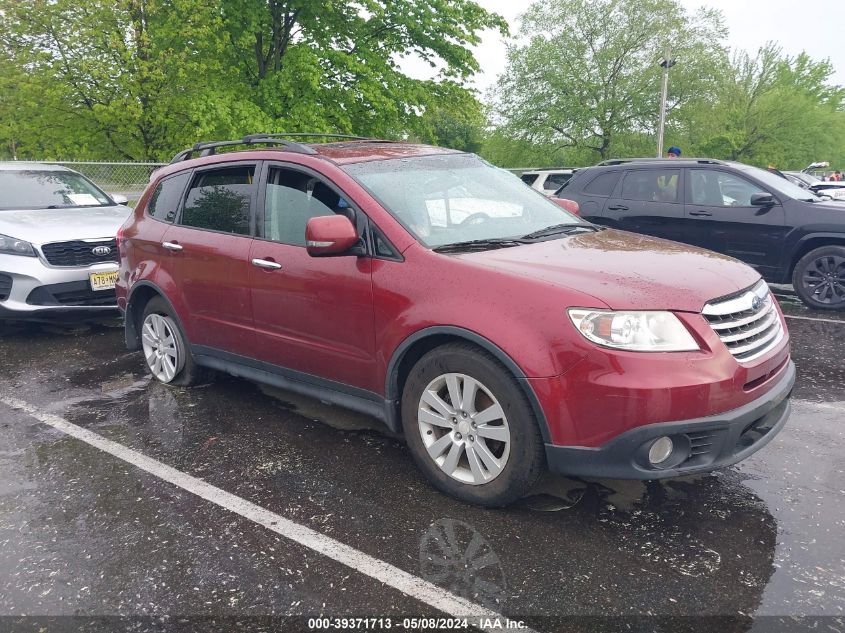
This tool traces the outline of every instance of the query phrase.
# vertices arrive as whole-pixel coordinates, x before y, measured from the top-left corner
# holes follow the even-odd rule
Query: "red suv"
[[[157,172],[118,237],[121,256],[117,296],[125,316],[127,346],[142,349],[151,373],[164,384],[189,385],[204,379],[209,368],[288,389],[380,418],[393,431],[403,433],[417,464],[436,487],[469,502],[502,506],[527,493],[545,469],[570,475],[650,479],[707,471],[738,462],[768,443],[786,422],[795,375],[782,311],[757,272],[734,259],[690,246],[599,227],[571,215],[510,174],[471,154],[417,144],[352,139],[308,145],[267,134],[234,141],[197,144]]]

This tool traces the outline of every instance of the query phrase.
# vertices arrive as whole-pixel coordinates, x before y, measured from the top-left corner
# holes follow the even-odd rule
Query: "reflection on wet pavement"
[[[477,602],[544,628],[543,616],[722,615],[842,615],[845,608],[845,455],[843,451],[845,324],[797,320],[789,322],[799,374],[793,418],[777,439],[742,464],[711,475],[648,483],[547,477],[535,495],[509,509],[492,511],[469,506],[434,492],[416,471],[404,446],[369,419],[228,377],[191,390],[169,388],[148,380],[139,355],[124,352],[120,330],[98,326],[70,333],[31,328],[4,337],[0,350],[0,390],[50,411]],[[323,562],[219,509],[211,507],[0,405],[0,612],[9,613],[312,613],[339,608],[357,613],[418,612],[422,609],[344,569]],[[334,585],[321,583],[318,567]],[[750,630],[750,621],[734,630]]]

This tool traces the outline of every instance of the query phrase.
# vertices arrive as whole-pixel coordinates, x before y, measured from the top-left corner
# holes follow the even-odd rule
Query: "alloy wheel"
[[[172,381],[181,369],[184,361],[181,357],[176,335],[176,325],[168,316],[152,313],[147,316],[143,322],[141,335],[143,350],[148,367],[153,375],[161,382],[168,383]]]
[[[500,475],[507,463],[510,452],[511,438],[509,425],[501,405],[489,389],[471,376],[458,373],[446,373],[432,380],[423,392],[418,405],[418,424],[420,433],[429,456],[444,473],[456,480],[466,484],[477,485],[488,483]]]
[[[809,263],[802,276],[802,283],[807,293],[815,300],[823,304],[835,304],[845,301],[845,257],[834,255],[823,255]]]

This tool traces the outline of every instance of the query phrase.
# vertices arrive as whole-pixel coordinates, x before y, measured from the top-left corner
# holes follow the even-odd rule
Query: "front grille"
[[[27,303],[31,305],[48,306],[116,306],[116,295],[114,290],[103,290],[95,291],[91,289],[87,280],[42,286],[35,289],[28,296]]]
[[[784,334],[777,308],[767,285],[763,281],[738,296],[706,304],[702,313],[710,325],[735,358],[740,361],[749,361],[766,353],[779,343]]]
[[[42,253],[49,264],[53,266],[68,267],[78,267],[107,262],[119,262],[116,239],[104,239],[95,241],[73,241],[44,244],[41,248]],[[109,249],[108,253],[95,254],[94,249],[105,247]]]

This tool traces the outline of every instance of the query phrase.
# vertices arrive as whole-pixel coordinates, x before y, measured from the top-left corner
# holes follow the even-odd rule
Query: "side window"
[[[621,198],[628,200],[648,201],[657,202],[678,202],[678,185],[680,178],[680,169],[650,169],[630,171],[626,174],[623,182]]]
[[[597,196],[608,197],[612,195],[620,176],[620,171],[612,171],[603,173],[597,176],[584,187],[584,193]]]
[[[708,206],[722,206],[726,207],[737,206],[747,207],[751,206],[751,195],[762,191],[761,187],[735,175],[720,171],[698,170],[692,170],[690,174],[690,199],[693,204]]]
[[[151,196],[146,210],[147,214],[157,220],[169,223],[174,221],[177,213],[180,201],[189,177],[189,173],[185,173],[169,177],[161,181]]]
[[[547,178],[544,184],[544,189],[546,190],[555,191],[565,184],[571,178],[571,174],[550,174]]]
[[[537,176],[534,174],[522,174],[524,175],[520,176],[521,180],[525,183],[530,186],[533,184],[536,179]]]
[[[202,171],[195,175],[187,195],[180,223],[185,226],[243,235],[250,235],[250,213],[251,201],[254,190],[254,165],[240,165],[238,166]]]
[[[270,168],[266,190],[263,237],[277,242],[305,247],[305,233],[308,220],[314,217],[342,214],[354,221],[354,211],[345,199],[338,194],[321,180],[303,172],[284,168]]]

